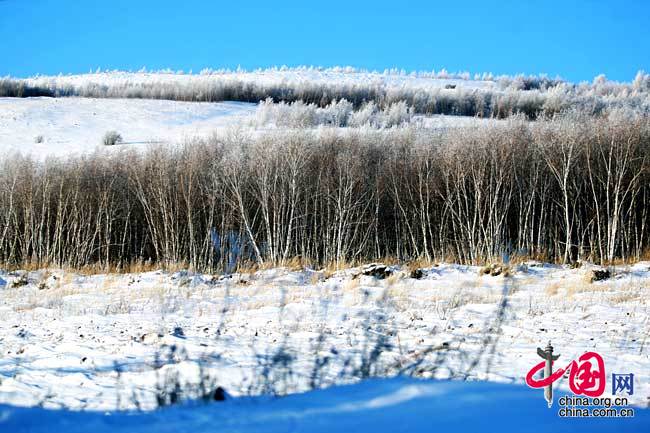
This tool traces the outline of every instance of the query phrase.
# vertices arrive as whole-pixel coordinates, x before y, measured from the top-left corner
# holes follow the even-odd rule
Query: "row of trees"
[[[7,78],[0,78],[0,97],[19,97],[17,98],[30,97],[47,96],[52,97],[56,96],[55,92],[48,88],[36,85],[29,84],[24,81]]]
[[[233,134],[175,147],[156,147],[142,153],[129,150],[39,162],[23,156],[4,157],[0,165],[0,262],[17,264],[27,262],[78,267],[90,264],[119,265],[147,259],[161,265],[183,263],[200,270],[229,270],[243,262],[282,264],[297,256],[314,265],[393,257],[403,260],[419,257],[472,263],[499,259],[506,253],[561,262],[583,259],[605,262],[618,259],[633,260],[647,254],[650,195],[650,118],[641,116],[591,117],[573,113],[531,123],[517,117],[503,123],[441,131],[406,128],[383,130],[330,130],[271,133],[254,137]]]
[[[27,80],[3,79],[0,83],[0,96],[77,96],[103,98],[137,98],[211,102],[228,101],[259,102],[269,98],[276,102],[290,103],[299,101],[322,108],[342,100],[349,101],[356,110],[371,102],[385,112],[390,106],[402,102],[416,114],[438,114],[502,118],[521,113],[531,120],[541,116],[550,116],[569,109],[579,109],[596,115],[612,109],[624,108],[644,114],[650,113],[650,76],[640,73],[633,83],[615,83],[600,79],[589,85],[577,85],[539,78],[516,77],[511,80],[501,79],[502,85],[477,87],[460,81],[456,87],[446,88],[439,83],[414,80],[393,81],[389,80],[338,79],[327,76],[316,79],[305,79],[288,73],[261,77],[236,74],[195,75],[149,75],[124,73],[119,75],[104,74],[76,77],[39,77]]]
[[[357,110],[353,110],[353,105],[346,100],[336,101],[322,108],[318,108],[315,104],[306,104],[301,101],[289,103],[275,103],[269,98],[259,104],[256,113],[255,122],[258,127],[270,124],[274,124],[280,127],[299,128],[307,128],[321,125],[339,127],[362,127],[387,128],[406,125],[412,121],[413,113],[403,101],[394,103],[389,106],[384,110],[380,110],[373,101],[364,104]]]

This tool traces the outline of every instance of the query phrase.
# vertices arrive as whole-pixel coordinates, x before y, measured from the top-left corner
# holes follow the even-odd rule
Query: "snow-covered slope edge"
[[[220,403],[179,405],[152,412],[81,412],[0,406],[0,427],[6,432],[49,432],[53,431],[107,433],[123,431],[136,432],[263,432],[371,432],[376,433],[442,431],[448,432],[481,431],[517,432],[568,431],[579,429],[590,432],[641,432],[650,429],[650,410],[636,409],[635,418],[562,418],[558,416],[558,406],[548,409],[540,392],[520,386],[476,382],[424,381],[413,379],[396,378],[387,380],[370,380],[354,385],[337,387],[279,398],[258,397],[254,398],[237,398]]]
[[[160,100],[71,98],[40,98],[0,98],[0,154],[20,152],[38,157],[53,156],[64,156],[97,150],[105,152],[112,150],[101,144],[101,138],[108,131],[117,131],[123,138],[125,144],[146,148],[148,142],[161,142],[175,143],[198,136],[205,137],[222,128],[236,126],[254,114],[256,109],[255,104],[233,102],[203,103]]]

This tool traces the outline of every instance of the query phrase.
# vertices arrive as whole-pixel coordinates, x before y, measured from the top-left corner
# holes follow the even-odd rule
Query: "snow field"
[[[152,142],[176,143],[196,137],[206,137],[223,128],[235,127],[255,113],[256,104],[239,103],[235,102],[207,103],[131,99],[51,98],[0,98],[0,152],[6,155],[17,151],[40,159],[49,156],[64,156],[95,151],[108,152],[112,149],[101,144],[101,139],[106,132],[114,130],[121,134],[126,145],[144,146]]]
[[[477,267],[443,264],[429,268],[421,281],[409,277],[408,270],[396,268],[396,273],[383,280],[367,276],[354,277],[358,269],[341,270],[330,276],[325,271],[275,269],[225,277],[183,272],[169,273],[161,271],[132,274],[83,275],[53,269],[28,272],[3,272],[0,293],[0,402],[14,405],[96,410],[155,408],[157,391],[170,379],[179,382],[188,390],[186,398],[195,397],[201,378],[233,395],[287,394],[356,381],[365,377],[405,375],[427,378],[496,381],[524,386],[523,377],[538,360],[535,351],[551,340],[563,364],[590,350],[602,354],[608,372],[635,373],[635,404],[645,406],[650,395],[650,357],[647,346],[650,329],[647,300],[650,290],[650,262],[617,268],[613,279],[594,283],[588,282],[589,266],[579,270],[535,263],[517,266],[512,277],[481,275]],[[26,285],[11,287],[24,276]],[[568,390],[566,379],[558,387]]]

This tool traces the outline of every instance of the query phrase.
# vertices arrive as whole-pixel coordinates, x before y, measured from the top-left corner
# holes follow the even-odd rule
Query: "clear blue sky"
[[[380,1],[275,1],[119,0],[0,0],[0,75],[25,76],[43,74],[87,72],[92,69],[158,69],[167,68],[199,71],[205,67],[255,68],[277,65],[347,65],[378,70],[393,67],[415,70],[446,69],[450,71],[491,72],[496,74],[543,73],[575,81],[590,80],[601,72],[611,79],[630,81],[639,69],[650,70],[650,0],[592,1],[499,1],[410,1],[406,0]]]

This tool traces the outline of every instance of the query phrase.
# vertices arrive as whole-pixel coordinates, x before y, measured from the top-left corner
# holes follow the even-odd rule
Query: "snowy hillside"
[[[442,88],[451,85],[469,88],[494,89],[499,85],[492,79],[470,79],[469,74],[464,74],[462,78],[457,74],[438,73],[428,74],[377,72],[361,71],[350,68],[317,69],[313,68],[288,68],[250,71],[209,71],[198,74],[188,74],[169,72],[137,72],[111,71],[72,75],[42,76],[25,79],[28,84],[36,86],[54,86],[59,87],[74,86],[79,88],[97,86],[120,87],[127,85],[141,86],[163,84],[173,84],[196,85],[229,80],[268,86],[279,83],[294,84],[304,83],[350,85],[374,84],[379,86],[384,85],[392,88],[407,87],[421,88],[434,87]]]
[[[123,136],[125,144],[136,145],[145,145],[150,142],[176,143],[190,138],[208,136],[221,128],[235,126],[248,119],[255,111],[257,105],[237,102],[207,103],[198,103],[158,100],[73,98],[0,98],[0,152],[7,154],[18,151],[38,158],[46,156],[61,156],[73,153],[82,153],[96,150],[107,151],[111,149],[101,145],[101,138],[108,131],[115,130]]]
[[[277,110],[272,117],[267,114],[269,105],[240,102],[190,102],[149,99],[118,99],[71,97],[59,98],[36,97],[32,98],[0,98],[0,155],[7,155],[16,152],[42,159],[49,156],[61,156],[95,152],[110,152],[126,147],[146,149],[150,143],[179,144],[192,139],[209,137],[215,133],[238,129],[251,134],[259,134],[269,129],[294,129],[301,124],[301,119],[294,120],[296,116],[304,115],[300,107],[281,104],[271,104]],[[404,126],[410,125],[431,129],[482,126],[501,121],[491,119],[479,119],[471,117],[438,115],[428,116],[416,116],[404,115]],[[116,131],[123,137],[122,146],[108,147],[102,145],[102,137],[109,131]],[[315,119],[303,127],[316,128],[322,125]]]
[[[574,108],[594,113],[623,109],[633,113],[648,113],[650,97],[643,84],[649,77],[640,73],[634,83],[598,82],[577,85],[545,77],[496,77],[489,75],[450,74],[446,72],[408,73],[395,71],[373,72],[344,68],[275,68],[255,71],[206,71],[196,74],[165,72],[98,72],[74,75],[40,76],[18,79],[0,78],[0,96],[20,96],[16,98],[0,98],[0,152],[7,153],[17,150],[41,156],[66,154],[96,149],[103,134],[110,130],[117,130],[127,143],[138,144],[154,141],[174,143],[195,136],[204,137],[221,128],[264,123],[254,119],[257,103],[267,100],[279,103],[309,105],[306,113],[301,105],[282,112],[280,119],[288,117],[290,126],[359,126],[364,123],[388,127],[407,124],[436,128],[455,126],[474,126],[517,114],[532,120]],[[315,120],[313,112],[328,107],[346,111],[344,122]],[[393,120],[387,121],[368,121],[369,111]],[[58,96],[53,100],[42,96]]]

